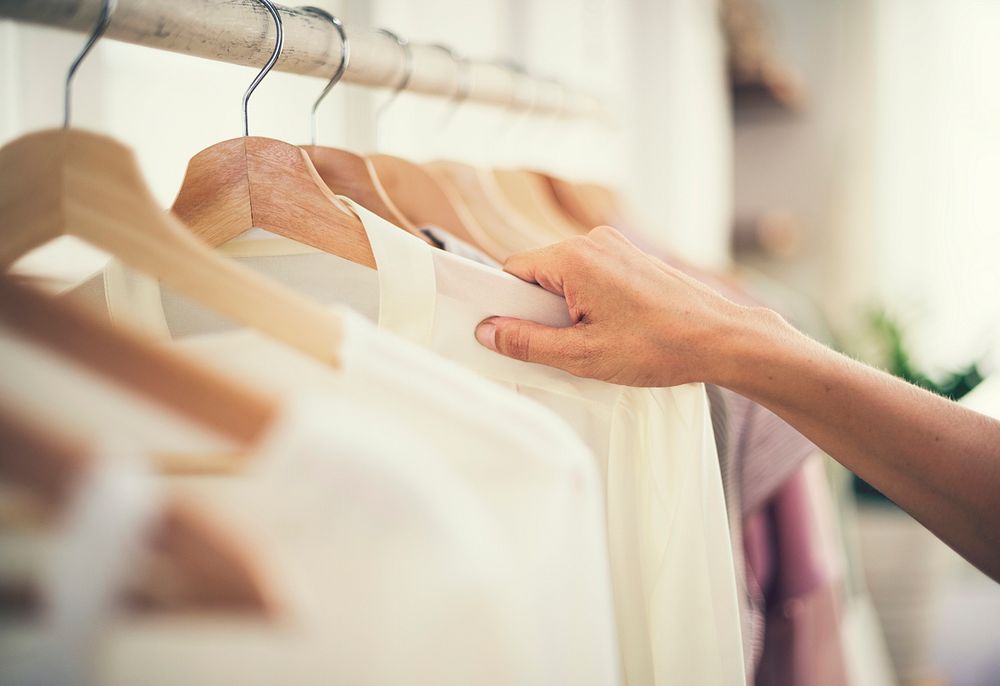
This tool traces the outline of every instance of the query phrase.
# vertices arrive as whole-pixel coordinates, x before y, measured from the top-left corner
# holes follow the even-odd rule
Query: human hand
[[[729,345],[738,337],[754,310],[735,304],[715,291],[639,250],[613,228],[597,227],[588,234],[543,248],[511,256],[504,265],[504,271],[565,297],[574,325],[562,329],[507,317],[491,317],[478,324],[476,338],[487,347],[512,358],[554,366],[576,375],[628,386],[669,386],[692,382],[722,382],[731,359]]]

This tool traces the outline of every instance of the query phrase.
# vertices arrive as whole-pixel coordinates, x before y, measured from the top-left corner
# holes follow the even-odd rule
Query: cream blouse
[[[286,400],[282,416],[237,476],[171,477],[169,487],[205,506],[229,529],[250,543],[268,574],[285,612],[277,624],[236,617],[117,618],[104,624],[80,622],[90,674],[73,673],[74,683],[143,684],[470,684],[616,684],[620,673],[598,476],[588,449],[562,423],[534,404],[374,327],[346,309],[337,310],[344,327],[340,369],[333,369],[252,331],[190,337],[177,345],[227,373],[241,375]],[[90,407],[103,405],[103,395],[75,408],[61,401],[62,411],[88,417],[92,433],[116,433],[115,416]],[[58,379],[29,391],[52,398]],[[86,597],[86,588],[61,596],[71,601]],[[113,619],[110,607],[100,619]]]
[[[224,253],[322,302],[347,302],[377,321],[379,325],[541,403],[563,418],[592,449],[604,479],[608,538],[618,631],[625,679],[630,684],[743,684],[745,679],[733,563],[722,486],[704,386],[698,384],[656,389],[629,388],[579,378],[552,368],[511,360],[485,349],[474,340],[475,324],[491,315],[519,317],[559,327],[571,324],[564,299],[505,273],[435,249],[345,198],[363,221],[378,267],[377,272],[257,229],[221,248]],[[225,322],[206,321],[196,306],[160,292],[158,285],[113,263],[104,274],[104,289],[112,318],[144,323],[153,332],[191,331],[193,320],[200,316],[204,327],[226,328]]]

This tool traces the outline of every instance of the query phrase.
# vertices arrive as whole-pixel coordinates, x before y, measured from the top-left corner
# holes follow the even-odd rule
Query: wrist
[[[767,380],[760,377],[763,372],[773,366],[773,361],[782,357],[790,339],[796,332],[777,312],[764,307],[737,306],[715,335],[718,344],[719,354],[715,355],[705,381],[727,388],[743,395],[753,395],[757,384]]]

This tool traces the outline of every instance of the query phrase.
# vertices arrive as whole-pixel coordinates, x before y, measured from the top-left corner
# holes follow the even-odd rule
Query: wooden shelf
[[[750,78],[730,79],[733,107],[738,110],[747,110],[772,109],[794,113],[800,112],[805,109],[807,98],[801,81],[792,68],[769,68],[766,73],[762,73]]]

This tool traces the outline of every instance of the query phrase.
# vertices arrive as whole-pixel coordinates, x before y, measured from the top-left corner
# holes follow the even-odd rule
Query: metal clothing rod
[[[256,0],[119,0],[104,37],[124,42],[258,68],[266,62],[274,46],[273,21]],[[463,96],[462,101],[526,110],[534,113],[570,117],[604,117],[604,110],[594,97],[564,87],[552,81],[529,76],[507,66],[487,62],[457,61],[438,46],[412,44],[412,73],[404,90],[443,97]],[[342,39],[331,23],[315,15],[279,6],[284,28],[285,46],[275,70],[327,79],[338,69]],[[406,57],[394,39],[375,29],[346,27],[352,58],[342,81],[374,87],[394,88],[406,74]],[[0,18],[88,33],[92,28],[100,12],[101,0],[0,0]]]

